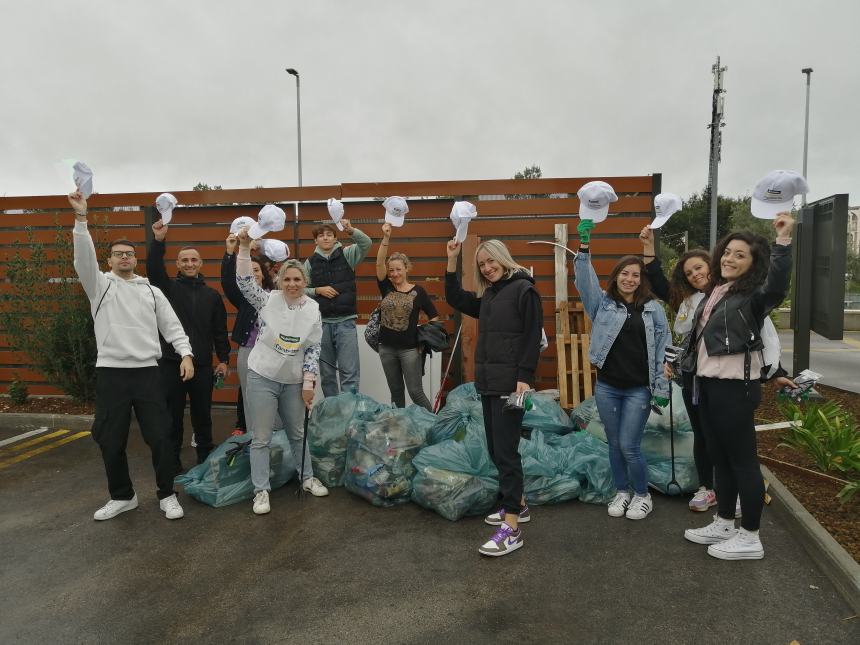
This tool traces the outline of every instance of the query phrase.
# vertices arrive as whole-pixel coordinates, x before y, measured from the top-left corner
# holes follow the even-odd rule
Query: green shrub
[[[28,388],[26,383],[16,378],[9,386],[8,391],[9,396],[13,403],[18,406],[23,405],[28,400]]]
[[[780,407],[783,413],[792,424],[782,435],[782,445],[790,447],[809,456],[821,471],[849,474],[860,474],[860,433],[852,415],[834,401],[828,401],[822,404],[808,404],[802,406],[794,402],[783,402]]]
[[[25,228],[27,242],[13,245],[14,252],[7,256],[7,277],[14,287],[0,296],[0,324],[7,334],[11,348],[28,354],[34,369],[41,372],[49,383],[82,402],[92,401],[95,397],[95,364],[97,353],[89,302],[78,281],[73,266],[73,247],[71,230],[56,223],[56,241],[50,246],[36,240],[32,227]],[[100,225],[90,227],[96,241],[106,239],[105,220]],[[106,244],[96,244],[99,258],[106,256]]]

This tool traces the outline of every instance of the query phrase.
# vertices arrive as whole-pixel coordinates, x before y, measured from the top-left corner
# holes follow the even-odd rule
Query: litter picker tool
[[[297,492],[299,499],[303,500],[305,496],[304,481],[304,477],[306,458],[308,434],[309,418],[310,412],[309,408],[305,405],[302,447],[301,463],[299,479],[299,486]]]
[[[536,244],[536,243],[552,245],[563,249],[569,253],[574,257],[576,257],[577,253],[564,245],[556,242],[548,241],[537,240],[535,241],[529,241],[528,244]]]
[[[450,353],[448,362],[444,373],[441,380],[439,391],[438,391],[434,401],[433,412],[438,414],[439,407],[444,389],[444,385],[447,379],[459,340],[462,328],[462,324],[458,329]]]
[[[666,488],[666,493],[671,494],[670,490],[673,485],[676,487],[679,495],[683,493],[682,489],[676,478],[675,463],[674,430],[674,420],[672,394],[672,379],[669,379],[669,415],[670,437],[671,476],[671,478]]]

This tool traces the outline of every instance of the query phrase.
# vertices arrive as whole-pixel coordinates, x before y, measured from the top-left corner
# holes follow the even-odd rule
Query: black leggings
[[[518,451],[524,410],[512,411],[504,411],[505,401],[500,396],[483,394],[481,396],[488,452],[499,473],[499,488],[498,497],[505,512],[516,515],[521,512],[521,499],[523,495],[523,475],[521,461]]]
[[[716,470],[716,492],[719,516],[724,519],[734,519],[736,499],[739,494],[743,513],[741,523],[742,528],[751,531],[758,531],[764,503],[764,485],[757,454],[754,412],[761,400],[761,384],[756,381],[746,383],[741,380],[727,379],[699,378],[699,417],[706,440],[708,452]]]
[[[698,476],[699,484],[710,490],[714,489],[714,466],[708,453],[706,441],[699,417],[699,407],[692,402],[693,375],[684,372],[683,379],[682,395],[693,433],[693,457]]]

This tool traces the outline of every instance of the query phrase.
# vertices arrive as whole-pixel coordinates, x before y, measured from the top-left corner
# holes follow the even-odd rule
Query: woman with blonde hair
[[[248,230],[244,229],[238,234],[239,250],[236,264],[237,284],[243,296],[258,312],[260,324],[257,340],[248,357],[247,391],[246,395],[249,429],[252,435],[251,452],[251,478],[255,493],[253,508],[255,515],[270,512],[269,448],[277,417],[283,422],[295,459],[300,462],[305,450],[305,472],[301,473],[302,485],[308,491],[317,481],[313,476],[306,443],[303,447],[304,413],[312,407],[316,380],[318,376],[322,324],[318,303],[304,294],[308,280],[302,263],[292,259],[285,261],[278,272],[275,289],[267,293],[253,277]]]
[[[438,320],[438,313],[426,291],[419,285],[410,282],[408,276],[412,264],[404,253],[396,252],[386,257],[390,242],[391,224],[386,222],[382,227],[383,235],[376,258],[376,272],[382,300],[380,304],[380,328],[378,352],[391,394],[393,404],[397,407],[405,407],[405,389],[414,403],[432,412],[432,407],[424,391],[422,382],[423,362],[418,339],[418,326],[419,314],[423,311],[429,322]]]
[[[499,510],[486,517],[484,522],[499,527],[495,534],[478,549],[481,554],[489,556],[503,556],[521,547],[524,539],[518,524],[530,521],[529,510],[524,501],[522,465],[518,451],[524,409],[506,401],[508,395],[524,393],[534,388],[543,323],[541,302],[532,277],[526,269],[515,262],[506,246],[499,240],[486,240],[478,246],[475,257],[478,283],[477,294],[462,289],[456,271],[461,244],[455,239],[447,243],[447,269],[445,279],[446,301],[455,309],[480,321],[475,357],[475,386],[481,397],[488,451],[499,472]]]

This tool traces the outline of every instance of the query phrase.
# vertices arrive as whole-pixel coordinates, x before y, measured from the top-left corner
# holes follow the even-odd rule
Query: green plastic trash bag
[[[212,451],[204,462],[175,478],[175,483],[183,486],[186,493],[197,500],[214,507],[220,507],[253,499],[254,491],[250,476],[250,463],[248,449],[250,445],[250,435],[241,435],[227,440]],[[270,483],[273,490],[282,486],[297,475],[297,465],[290,448],[286,433],[281,430],[273,433],[270,448]]]
[[[521,424],[525,428],[560,434],[566,434],[574,431],[574,425],[570,418],[551,395],[535,393],[530,396],[531,408],[526,410]]]
[[[693,458],[687,457],[675,458],[675,478],[681,489],[680,492],[674,484],[669,488],[668,484],[672,478],[672,465],[671,458],[659,461],[648,461],[648,480],[650,485],[662,493],[670,495],[678,495],[684,493],[694,493],[699,487],[698,474]]]
[[[376,506],[387,507],[408,502],[412,493],[412,482],[415,472],[412,462],[414,457],[426,443],[426,437],[434,419],[427,418],[435,416],[418,406],[412,405],[405,409],[387,409],[378,414],[374,421],[365,421],[358,423],[348,441],[344,484],[349,491],[366,499]]]
[[[327,397],[314,406],[309,423],[308,434],[308,442],[315,476],[327,487],[343,486],[348,436],[351,428],[365,421],[373,420],[379,412],[388,407],[364,395],[352,393],[343,393],[333,397]]]
[[[483,433],[483,419],[482,406],[480,402],[463,397],[459,397],[449,401],[435,416],[434,423],[428,434],[428,443],[432,445],[448,439],[462,440],[470,423],[480,428]]]
[[[524,492],[528,505],[542,505],[558,503],[578,498],[581,492],[581,488],[578,479],[565,475],[555,475],[550,477],[538,476],[524,476]]]
[[[469,382],[460,385],[450,391],[446,397],[446,406],[452,402],[462,399],[465,399],[473,401],[481,401],[480,396],[477,392],[473,382]]]
[[[497,472],[488,455],[482,416],[474,415],[465,420],[459,439],[448,439],[422,449],[412,462],[417,474],[413,481],[412,501],[437,512],[447,519],[454,521],[466,515],[478,515],[487,513],[495,503],[498,489]]]
[[[582,431],[586,430],[590,422],[596,417],[599,423],[599,416],[594,398],[590,397],[578,405],[571,413],[571,421],[575,429]]]

